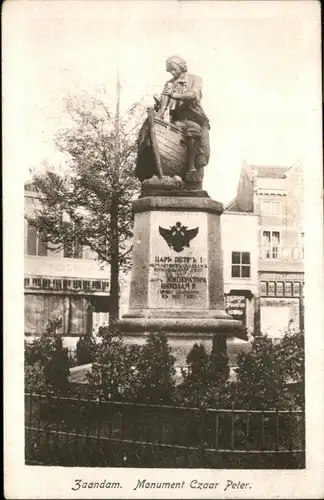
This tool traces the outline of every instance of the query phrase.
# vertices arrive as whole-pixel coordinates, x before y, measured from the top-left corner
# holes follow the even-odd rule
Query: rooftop
[[[250,177],[253,177],[254,173],[257,177],[268,178],[284,178],[286,173],[293,167],[291,166],[287,166],[255,165],[251,165],[245,164],[245,167]]]

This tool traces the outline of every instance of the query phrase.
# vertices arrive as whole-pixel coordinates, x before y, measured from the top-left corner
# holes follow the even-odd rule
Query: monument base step
[[[189,318],[177,317],[124,317],[118,323],[120,329],[123,334],[137,336],[139,333],[144,334],[160,332],[165,332],[169,336],[188,337],[196,338],[198,342],[200,338],[206,336],[211,339],[214,334],[224,335],[224,336],[240,338],[243,340],[248,340],[246,329],[242,327],[241,322],[230,318],[211,318],[207,317],[201,318],[193,317]]]
[[[232,320],[232,317],[223,310],[219,309],[208,310],[204,309],[182,309],[178,308],[168,309],[155,309],[151,308],[143,309],[137,309],[133,308],[123,315],[122,319],[135,318],[184,318],[190,320],[190,319],[194,320],[198,318],[209,319],[219,319]]]

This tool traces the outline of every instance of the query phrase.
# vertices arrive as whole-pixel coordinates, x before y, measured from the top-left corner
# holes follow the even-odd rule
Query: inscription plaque
[[[208,308],[208,272],[207,249],[207,226],[205,217],[199,217],[195,214],[188,214],[188,220],[169,224],[169,238],[161,237],[161,225],[157,223],[156,228],[152,233],[151,256],[149,267],[149,295],[150,307],[173,309],[203,309]],[[181,231],[182,237],[181,241],[184,245],[170,244],[171,231],[177,235],[177,226]],[[164,221],[163,228],[168,227]],[[181,247],[181,255],[179,250]]]

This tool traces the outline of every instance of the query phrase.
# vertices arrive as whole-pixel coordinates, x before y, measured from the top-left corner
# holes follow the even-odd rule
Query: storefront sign
[[[245,326],[246,322],[246,299],[244,296],[232,295],[225,295],[225,308],[227,313],[232,316],[235,320],[241,321]]]
[[[260,280],[263,281],[277,281],[292,280],[299,281],[303,279],[303,273],[261,273],[260,276]]]

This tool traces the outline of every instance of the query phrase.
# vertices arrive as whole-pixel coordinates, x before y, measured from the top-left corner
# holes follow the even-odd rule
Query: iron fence
[[[232,409],[205,409],[94,400],[80,397],[61,397],[50,394],[43,395],[25,394],[25,454],[26,464],[94,467],[114,467],[223,468],[301,468],[305,467],[304,418],[304,411]]]

